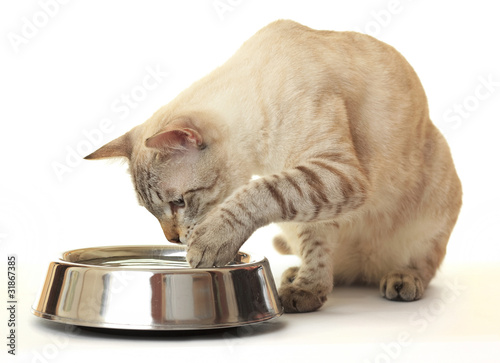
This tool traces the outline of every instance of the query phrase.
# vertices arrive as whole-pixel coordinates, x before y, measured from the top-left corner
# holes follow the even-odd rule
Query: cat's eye
[[[180,208],[185,207],[185,202],[183,198],[181,198],[183,197],[179,198],[170,202],[173,205]]]

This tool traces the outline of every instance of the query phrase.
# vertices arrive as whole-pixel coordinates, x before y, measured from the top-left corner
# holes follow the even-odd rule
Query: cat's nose
[[[168,231],[164,230],[164,234],[168,241],[170,242],[177,243],[181,243],[179,234],[176,232]]]
[[[174,228],[169,225],[160,222],[162,229],[167,240],[174,243],[181,243],[180,238],[179,232],[178,232],[177,228]]]
[[[165,234],[166,237],[169,242],[177,243],[181,243],[180,238],[181,237],[177,234],[178,235],[169,235]]]

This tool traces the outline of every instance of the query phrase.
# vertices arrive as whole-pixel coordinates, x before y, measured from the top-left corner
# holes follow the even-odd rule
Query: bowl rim
[[[106,265],[72,261],[65,258],[73,253],[95,250],[111,250],[118,251],[126,249],[134,249],[141,250],[158,249],[171,250],[177,252],[183,252],[187,251],[187,245],[114,245],[87,247],[68,250],[61,253],[58,259],[51,262],[58,264],[93,269],[114,270],[127,270],[140,272],[145,271],[151,271],[167,273],[197,273],[207,271],[230,270],[253,267],[258,267],[270,262],[265,256],[257,255],[239,250],[237,254],[250,261],[248,262],[239,262],[234,264],[216,267],[192,268],[194,267],[166,267],[161,265],[155,266],[146,266],[141,268],[128,266]]]

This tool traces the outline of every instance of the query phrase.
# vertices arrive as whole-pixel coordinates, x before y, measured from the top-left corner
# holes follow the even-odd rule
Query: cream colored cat
[[[279,294],[287,312],[303,312],[318,309],[332,290],[335,276],[336,282],[380,284],[380,293],[388,299],[412,301],[420,298],[444,257],[448,241],[461,207],[461,187],[445,140],[430,120],[425,93],[414,70],[395,49],[371,37],[353,32],[316,31],[291,21],[277,21],[261,30],[249,40],[222,66],[191,86],[141,125],[89,155],[87,159],[126,157],[139,200],[159,221],[168,240],[188,244],[188,261],[194,267],[222,266],[232,259],[240,247],[256,229],[278,221],[285,232],[273,241],[280,252],[297,254],[303,261],[300,267],[289,269],[283,276]],[[251,181],[254,173],[263,177]]]

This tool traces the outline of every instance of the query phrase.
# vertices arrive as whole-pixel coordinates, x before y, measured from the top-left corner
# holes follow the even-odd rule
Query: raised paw
[[[188,248],[186,258],[191,267],[196,268],[203,268],[220,267],[225,265],[234,259],[237,251],[233,246],[229,244],[205,243],[198,241],[196,243],[192,243]]]
[[[422,281],[418,275],[411,271],[395,271],[397,272],[392,272],[383,277],[380,283],[380,292],[383,297],[389,300],[400,301],[412,301],[420,299],[423,296],[424,288]]]
[[[280,288],[279,293],[284,309],[286,313],[290,313],[307,312],[314,311],[320,308],[326,300],[326,296],[320,295],[319,294],[301,287],[296,286],[292,284],[288,284]]]
[[[241,246],[251,234],[253,231],[250,224],[238,223],[233,221],[234,215],[229,209],[217,207],[198,225],[194,228],[187,241],[188,247],[187,256],[187,260],[191,267],[200,268],[221,267],[233,260]]]
[[[210,225],[201,225],[195,229],[191,237],[191,241],[188,245],[186,259],[192,268],[202,268],[221,267],[233,260],[238,251],[239,245],[225,235],[224,238],[219,236],[219,230],[215,229]]]

